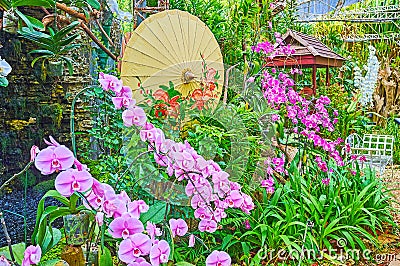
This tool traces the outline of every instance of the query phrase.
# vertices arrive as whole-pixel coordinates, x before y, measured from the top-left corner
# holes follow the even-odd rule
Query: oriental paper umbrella
[[[176,90],[180,92],[182,97],[188,97],[205,82],[207,82],[207,74],[204,70],[216,73],[214,82],[219,85],[212,91],[215,107],[221,95],[224,75],[223,60],[219,45],[209,28],[198,18],[186,12],[177,10],[168,10],[152,15],[138,26],[128,43],[122,60],[121,75],[124,84],[131,87],[135,99],[139,103],[144,99],[138,84],[139,82],[146,91],[154,92],[158,90],[160,85],[168,86],[171,81]]]

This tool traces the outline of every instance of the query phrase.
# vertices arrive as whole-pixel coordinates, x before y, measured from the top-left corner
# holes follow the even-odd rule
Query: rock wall
[[[77,93],[92,82],[92,78],[89,72],[91,61],[91,48],[89,42],[84,38],[78,41],[84,45],[70,56],[74,59],[74,74],[70,77],[66,70],[63,77],[57,78],[47,77],[46,81],[41,80],[41,63],[36,64],[35,69],[31,67],[32,56],[27,53],[35,48],[31,43],[17,36],[1,31],[0,36],[0,56],[5,59],[12,66],[13,70],[8,76],[9,84],[6,88],[0,87],[0,185],[15,173],[19,172],[30,159],[30,148],[33,144],[44,148],[43,138],[51,135],[62,143],[70,147],[70,112],[72,100]],[[83,104],[78,100],[75,110],[75,131],[84,131],[90,127],[90,118],[84,108]]]

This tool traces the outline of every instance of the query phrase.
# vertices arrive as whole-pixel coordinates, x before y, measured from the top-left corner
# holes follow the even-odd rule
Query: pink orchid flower
[[[40,152],[39,147],[38,147],[35,145],[34,144],[31,148],[30,153],[30,162],[33,162],[35,159],[37,154]]]
[[[131,88],[128,86],[122,86],[122,88],[119,93],[116,93],[116,96],[118,97],[122,97],[131,98],[131,100],[133,96]]]
[[[99,73],[99,81],[104,91],[112,90],[116,93],[120,93],[120,92],[122,88],[122,81],[120,80],[116,77],[112,75],[101,73]]]
[[[150,252],[151,246],[151,242],[150,238],[146,235],[142,233],[138,233],[131,236],[121,242],[119,248],[118,252],[118,256],[120,260],[126,263],[130,263],[135,262],[142,256],[148,255]]]
[[[49,136],[49,140],[51,141],[47,141],[45,138],[44,141],[48,146],[56,146],[54,147],[62,146],[51,136]]]
[[[104,221],[104,215],[106,215],[102,212],[97,212],[95,216],[95,220],[99,227],[101,227],[103,225]]]
[[[41,249],[39,245],[35,246],[31,245],[27,247],[24,253],[24,258],[21,266],[26,266],[38,264],[40,261],[42,253]]]
[[[0,266],[11,266],[11,265],[4,255],[1,255],[0,258]]]
[[[225,252],[221,251],[217,251],[215,250],[207,257],[206,262],[206,266],[231,266],[231,259],[229,255]]]
[[[144,258],[139,257],[138,259],[135,260],[137,261],[129,263],[127,266],[152,266],[151,264],[147,262]]]
[[[146,122],[146,115],[143,109],[139,107],[135,106],[133,106],[123,112],[122,115],[123,120],[124,124],[126,127],[130,127],[133,125],[140,126],[144,126]]]
[[[217,227],[217,223],[215,221],[211,220],[201,220],[198,227],[200,231],[200,232],[204,232],[204,231],[212,233],[216,231]]]
[[[205,207],[201,207],[197,209],[196,209],[194,213],[195,218],[198,218],[202,220],[211,220],[212,216],[212,214],[209,209],[210,208]]]
[[[50,146],[40,151],[37,155],[35,159],[35,165],[38,170],[40,170],[43,175],[48,175],[53,173],[57,171],[65,170],[71,168],[74,163],[75,158],[72,152],[68,148],[62,145],[56,147],[54,146]]]
[[[136,104],[136,100],[126,97],[112,97],[112,101],[116,109],[121,109],[122,107],[129,108],[130,106],[134,106]]]
[[[182,219],[170,219],[169,222],[170,227],[172,232],[172,236],[175,237],[176,235],[180,236],[184,236],[187,233],[188,229],[187,223]]]
[[[192,233],[189,237],[189,242],[188,247],[194,247],[195,243],[195,237]]]
[[[228,205],[231,207],[239,208],[243,203],[244,201],[244,199],[241,192],[237,190],[233,190],[230,192],[230,196],[226,199],[228,199]]]
[[[161,230],[160,229],[156,227],[157,226],[149,221],[147,221],[146,231],[147,233],[150,237],[153,242],[155,238],[155,236],[161,236],[162,234]]]
[[[163,263],[167,263],[169,260],[170,251],[170,247],[168,243],[164,240],[161,240],[151,248],[150,255],[150,260],[152,265],[154,266],[158,266]]]
[[[147,212],[149,210],[149,206],[142,200],[137,200],[130,202],[128,205],[128,212],[131,216],[131,217],[139,219],[141,213]]]
[[[137,233],[142,233],[144,229],[143,224],[138,219],[132,218],[128,215],[124,215],[122,216],[117,218],[112,221],[109,226],[109,230],[108,230],[112,237],[117,238],[121,238],[125,239],[131,235],[133,235]]]
[[[75,192],[85,192],[91,188],[93,184],[93,179],[90,173],[86,171],[79,171],[75,169],[69,169],[62,172],[56,177],[55,183],[55,187],[58,192],[62,195],[67,197],[71,196]]]

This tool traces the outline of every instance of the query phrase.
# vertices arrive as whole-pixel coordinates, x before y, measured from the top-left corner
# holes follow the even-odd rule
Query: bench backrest
[[[394,136],[390,135],[383,135],[365,134],[363,137],[362,144],[362,148],[365,148],[371,151],[367,152],[366,150],[365,154],[377,155],[378,156],[380,155],[393,157],[394,140]]]

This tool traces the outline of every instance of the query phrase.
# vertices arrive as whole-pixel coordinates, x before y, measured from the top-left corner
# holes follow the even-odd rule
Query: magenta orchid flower
[[[99,79],[98,79],[104,91],[112,90],[116,93],[120,93],[120,92],[122,89],[122,81],[120,80],[116,77],[112,75],[101,73],[99,73]]]
[[[330,178],[325,178],[320,181],[325,185],[328,186],[330,182]]]
[[[187,223],[182,219],[170,219],[169,222],[170,227],[172,232],[172,236],[175,237],[176,235],[180,236],[184,236],[187,233],[188,229]]]
[[[146,115],[143,109],[139,107],[135,106],[133,106],[123,112],[122,114],[122,118],[125,126],[127,127],[131,127],[133,125],[140,126],[144,126],[146,122]]]
[[[40,261],[42,253],[41,249],[39,245],[35,246],[31,245],[27,247],[24,253],[24,258],[21,266],[25,266],[34,265],[38,264]]]
[[[170,247],[168,243],[164,240],[161,240],[151,248],[150,255],[150,260],[152,265],[154,266],[158,266],[163,263],[167,263],[169,260],[170,251]]]
[[[90,173],[86,171],[79,171],[75,169],[69,169],[62,172],[56,177],[55,183],[55,187],[58,192],[62,195],[67,197],[71,196],[75,192],[85,192],[91,188],[93,184],[93,179]]]
[[[141,256],[149,255],[151,247],[151,242],[150,238],[146,235],[142,233],[138,233],[131,236],[121,242],[119,248],[118,252],[118,256],[120,260],[126,263],[129,263],[136,262],[136,260],[140,260]]]
[[[71,168],[74,163],[75,158],[72,152],[68,148],[63,145],[58,146],[50,146],[40,151],[37,155],[35,159],[35,165],[38,170],[44,175],[48,175],[53,173],[57,171],[65,170]]]
[[[135,218],[132,218],[128,215],[124,215],[122,216],[117,218],[112,221],[109,226],[109,230],[108,230],[112,237],[117,238],[121,238],[125,239],[129,237],[131,235],[133,235],[137,233],[142,233],[144,229],[142,222]]]
[[[231,259],[229,255],[225,252],[221,251],[213,251],[206,259],[206,266],[231,266]]]
[[[141,213],[147,212],[149,210],[149,206],[142,200],[137,200],[130,202],[128,205],[128,213],[134,218],[140,219],[139,218]]]

